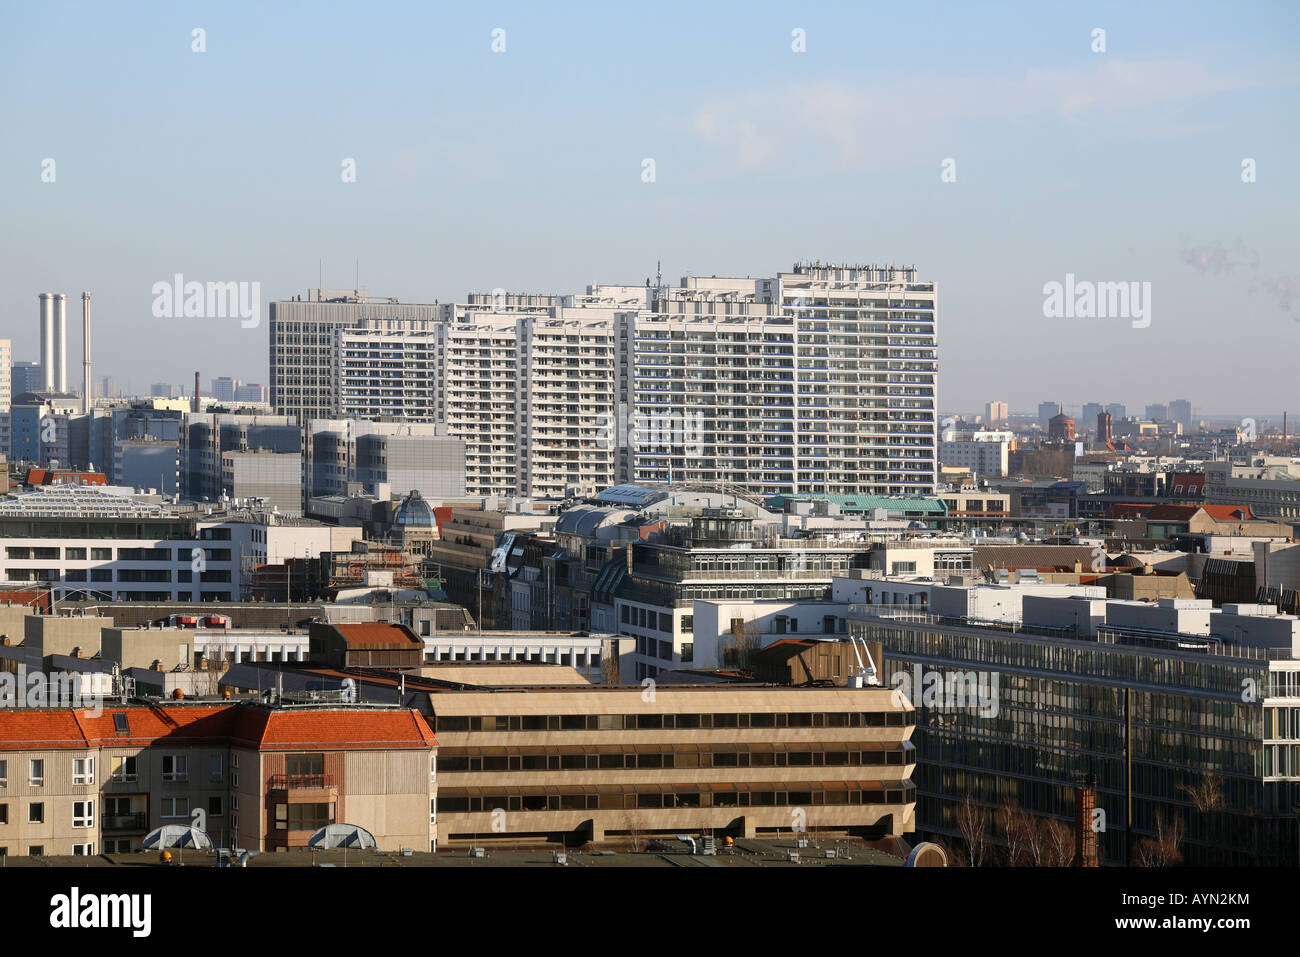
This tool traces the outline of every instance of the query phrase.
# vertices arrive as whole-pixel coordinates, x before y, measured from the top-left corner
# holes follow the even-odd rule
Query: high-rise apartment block
[[[1009,417],[1009,407],[1008,403],[1001,401],[996,400],[986,403],[985,410],[985,420],[988,424],[992,425],[1006,421]]]
[[[687,277],[680,285],[592,286],[580,297],[474,295],[463,305],[409,305],[371,301],[367,294],[312,290],[307,300],[271,303],[271,401],[275,412],[305,421],[346,417],[440,423],[466,445],[467,493],[562,496],[575,486],[590,491],[619,481],[736,483],[761,493],[923,494],[935,492],[937,339],[935,284],[920,281],[913,267],[798,265],[790,272],[759,279]]]
[[[9,453],[9,412],[12,386],[11,379],[12,353],[11,339],[0,339],[0,456],[7,457]]]

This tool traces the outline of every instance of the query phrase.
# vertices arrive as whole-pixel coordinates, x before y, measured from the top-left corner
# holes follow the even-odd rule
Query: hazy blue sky
[[[940,285],[941,407],[972,410],[994,397],[1026,410],[1043,400],[1143,403],[1190,396],[1198,412],[1279,412],[1293,396],[1300,326],[1299,3],[1019,3],[648,3],[614,11],[606,4],[253,3],[8,3],[0,32],[0,336],[13,338],[17,359],[37,359],[38,293],[69,295],[69,382],[80,384],[80,291],[94,293],[95,370],[136,386],[226,375],[266,382],[266,302],[315,287],[322,258],[327,286],[351,287],[358,257],[364,287],[405,301],[460,300],[470,289],[578,292],[589,282],[643,282],[661,258],[665,274],[772,274],[800,258],[914,263]],[[260,281],[263,322],[244,330],[237,320],[153,318],[151,285],[178,272],[190,280]],[[1152,283],[1151,321],[1043,318],[1043,285],[1070,273],[1082,279]],[[1255,159],[1257,182],[1242,183],[1242,159]],[[341,181],[343,159],[356,159],[357,182]],[[193,28],[206,30],[206,53],[192,52]],[[944,159],[956,160],[956,182],[940,181]],[[505,29],[505,53],[491,52],[493,29]],[[1094,27],[1105,29],[1106,52],[1092,52]],[[41,182],[44,159],[55,159],[55,182]],[[792,52],[794,29],[806,31],[806,52]],[[645,157],[655,159],[655,182],[641,181]]]

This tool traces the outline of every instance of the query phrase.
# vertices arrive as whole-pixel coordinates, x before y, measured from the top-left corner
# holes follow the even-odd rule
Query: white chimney
[[[66,296],[62,294],[57,294],[54,301],[55,310],[54,321],[54,335],[53,346],[56,375],[55,380],[55,387],[58,392],[64,393],[68,392],[67,378],[67,336],[66,313]]]
[[[54,329],[54,294],[43,293],[39,295],[40,303],[40,363],[42,374],[42,391],[49,392],[54,390],[54,372],[53,351]]]

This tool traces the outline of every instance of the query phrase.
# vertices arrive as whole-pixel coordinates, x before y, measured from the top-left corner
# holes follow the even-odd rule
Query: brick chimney
[[[1096,806],[1096,777],[1089,773],[1079,779],[1075,789],[1075,849],[1071,867],[1098,867],[1097,846],[1097,834],[1093,827],[1093,813]]]

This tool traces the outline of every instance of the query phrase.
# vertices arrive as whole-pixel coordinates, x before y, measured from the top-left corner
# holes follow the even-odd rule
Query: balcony
[[[312,790],[331,789],[335,787],[334,775],[330,774],[283,774],[272,776],[269,781],[268,790]]]
[[[105,833],[115,832],[119,833],[126,832],[136,832],[148,830],[147,812],[137,812],[123,815],[105,815],[102,819],[102,826]]]

